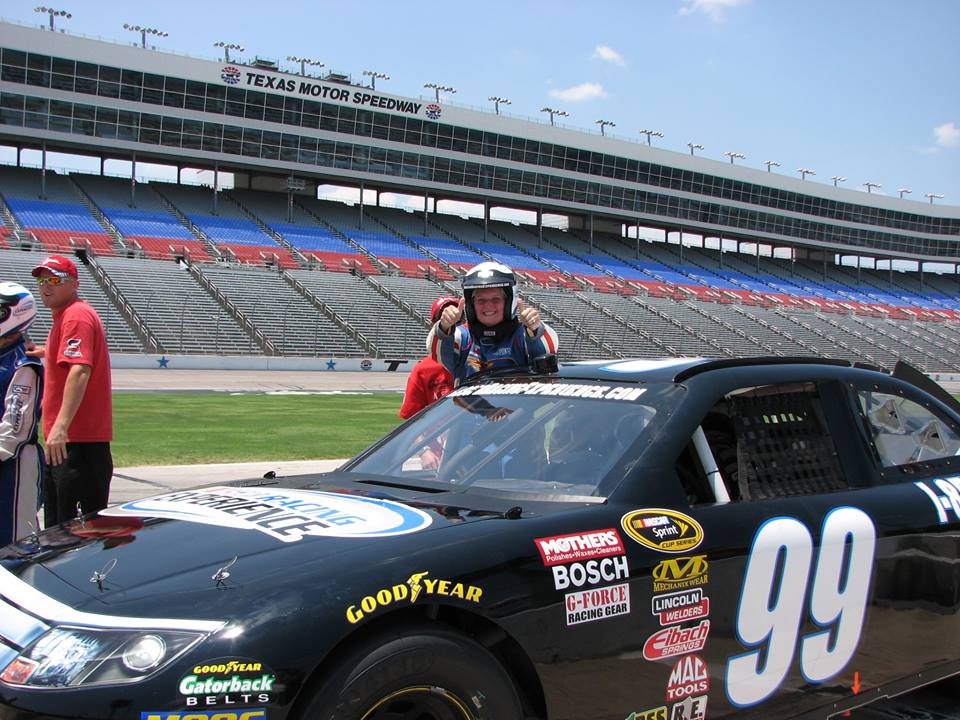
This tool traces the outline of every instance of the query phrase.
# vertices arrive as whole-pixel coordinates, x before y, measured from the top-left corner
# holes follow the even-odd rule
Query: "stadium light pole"
[[[744,159],[747,157],[741,153],[729,151],[725,151],[724,155],[728,156],[730,160],[730,164],[734,164],[734,159]]]
[[[33,9],[38,13],[44,13],[49,15],[49,28],[51,31],[55,31],[54,22],[54,17],[62,17],[66,19],[72,18],[72,14],[65,10],[50,8],[44,6],[40,6]]]
[[[704,146],[700,144],[688,142],[687,145],[689,147],[691,156],[693,156],[695,150],[700,150],[704,149]]]
[[[123,28],[132,32],[140,32],[141,36],[141,47],[145,49],[146,47],[146,35],[149,34],[161,37],[168,37],[168,33],[155,28],[147,27],[142,27],[138,25],[131,25],[124,22]]]
[[[837,175],[830,177],[832,178],[834,187],[837,187],[838,182],[843,182],[847,180],[848,179],[842,176],[835,176]]]
[[[501,97],[497,96],[491,96],[487,99],[495,104],[495,113],[499,116],[499,108],[500,104],[508,105],[512,104],[512,101],[506,98]]]
[[[286,58],[288,61],[300,63],[300,74],[304,76],[306,75],[305,70],[306,65],[308,65],[320,68],[326,66],[323,62],[300,56],[287,56]]]
[[[612,121],[605,120],[599,119],[594,122],[599,125],[601,131],[601,135],[605,137],[605,126],[616,127],[616,124]]]
[[[539,111],[549,113],[550,117],[550,123],[552,127],[554,124],[554,116],[563,117],[568,117],[569,113],[565,111],[548,107],[544,107]]]
[[[363,70],[362,74],[371,77],[371,89],[374,90],[376,89],[375,83],[376,79],[389,80],[390,76],[387,74],[381,72],[370,70]]]
[[[902,199],[904,196],[904,194],[911,194],[912,192],[913,191],[907,188],[903,187],[898,189],[899,197]]]
[[[875,188],[879,189],[883,186],[877,183],[871,182],[866,182],[862,185],[867,188],[868,194],[872,193],[872,189]]]
[[[664,133],[660,131],[646,129],[642,129],[638,132],[642,135],[646,135],[648,147],[651,145],[651,137],[654,136],[660,138],[664,138]]]
[[[767,166],[767,172],[771,172],[771,167],[780,167],[781,165],[778,161],[767,160],[762,162]]]
[[[934,199],[943,199],[945,195],[939,194],[928,193],[928,194],[923,195],[929,199],[930,204],[934,204]]]
[[[436,103],[440,104],[440,93],[445,92],[453,94],[457,92],[453,87],[435,83],[428,83],[424,84],[425,88],[435,89],[435,99]]]
[[[224,62],[230,63],[229,51],[232,49],[242,52],[246,49],[238,44],[232,43],[228,43],[224,41],[218,41],[213,44],[214,47],[218,47],[224,49]]]
[[[816,175],[815,171],[811,169],[801,167],[797,169],[797,172],[801,174],[801,179],[805,181],[806,175]]]

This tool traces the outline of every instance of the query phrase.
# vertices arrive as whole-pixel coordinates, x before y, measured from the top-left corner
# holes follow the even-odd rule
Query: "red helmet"
[[[432,304],[431,311],[431,323],[436,324],[439,320],[442,312],[444,308],[451,304],[455,305],[459,303],[459,299],[455,297],[447,296],[437,298]]]

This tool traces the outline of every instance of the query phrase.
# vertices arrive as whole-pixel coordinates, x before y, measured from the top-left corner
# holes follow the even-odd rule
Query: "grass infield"
[[[115,466],[155,465],[339,458],[350,457],[399,424],[398,412],[403,395],[293,396],[257,395],[181,394],[170,393],[156,394],[124,393],[113,395],[114,440],[111,447]]]

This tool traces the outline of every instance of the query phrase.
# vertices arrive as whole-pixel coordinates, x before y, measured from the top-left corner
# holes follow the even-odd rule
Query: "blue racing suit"
[[[456,325],[450,334],[443,334],[439,322],[432,327],[427,339],[427,349],[431,356],[451,373],[457,386],[474,373],[492,367],[528,367],[530,359],[548,353],[553,354],[557,353],[558,341],[556,332],[542,321],[535,334],[531,335],[518,321],[513,332],[499,342],[474,337],[465,324]]]
[[[40,361],[26,356],[23,338],[0,350],[0,398],[3,402],[3,411],[0,417],[0,547],[31,533],[33,529],[38,529],[37,515],[40,505],[43,476],[43,454],[38,442],[38,431],[41,408],[43,370]]]

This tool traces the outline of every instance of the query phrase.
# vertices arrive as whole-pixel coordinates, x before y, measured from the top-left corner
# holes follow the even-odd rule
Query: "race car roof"
[[[845,367],[852,367],[850,361],[805,357],[781,357],[707,358],[698,357],[694,358],[672,358],[656,360],[644,359],[623,359],[562,363],[559,376],[581,379],[591,378],[612,381],[641,382],[681,382],[695,375],[712,370],[738,367],[780,365],[827,365]]]

